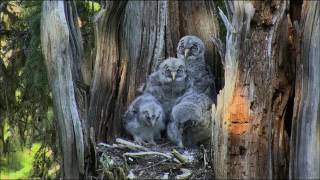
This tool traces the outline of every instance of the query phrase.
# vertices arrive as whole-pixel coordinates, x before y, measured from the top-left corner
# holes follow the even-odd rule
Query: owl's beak
[[[155,125],[155,120],[152,120],[151,123],[152,127],[156,126]]]
[[[175,81],[176,76],[176,72],[171,72],[173,82],[174,81]]]
[[[184,52],[184,58],[187,59],[190,49],[185,49]]]

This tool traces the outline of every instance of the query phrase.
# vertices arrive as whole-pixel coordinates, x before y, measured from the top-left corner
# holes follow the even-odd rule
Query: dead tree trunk
[[[94,166],[94,136],[97,141],[110,140],[123,134],[121,116],[129,104],[137,94],[137,90],[147,77],[166,57],[175,56],[176,44],[181,37],[187,34],[194,34],[204,40],[207,48],[206,59],[219,81],[221,69],[212,45],[209,41],[211,37],[218,38],[218,25],[215,14],[213,1],[190,1],[186,2],[168,1],[149,2],[151,1],[107,2],[107,9],[101,11],[96,20],[96,56],[92,84],[89,88],[85,75],[89,70],[83,67],[81,36],[75,20],[76,12],[73,2],[45,1],[43,5],[43,14],[41,28],[41,39],[54,101],[63,159],[63,177],[74,178],[89,174],[85,171]],[[228,4],[228,17],[219,11],[227,28],[226,47],[218,47],[222,50],[225,75],[225,86],[219,93],[217,105],[213,107],[213,120],[212,143],[214,171],[217,178],[286,178],[288,173],[288,136],[284,121],[291,118],[289,98],[293,91],[294,72],[292,66],[295,62],[288,56],[288,21],[286,13],[288,9],[288,1],[235,1]],[[297,62],[297,67],[293,121],[291,140],[291,156],[290,173],[291,177],[319,177],[319,119],[318,115],[319,103],[319,50],[319,2],[304,1],[302,24],[301,56]],[[304,73],[299,76],[299,71]]]
[[[213,130],[212,139],[214,158],[214,167],[216,178],[282,178],[287,177],[288,166],[288,137],[284,127],[284,122],[288,100],[293,84],[290,59],[286,59],[288,25],[286,13],[288,6],[288,2],[282,1],[233,1],[228,8],[232,18],[230,20],[220,11],[222,18],[227,29],[226,48],[224,60],[225,78],[225,85],[218,95],[218,99],[217,106],[213,108]]]
[[[320,36],[320,1],[304,1],[302,11],[302,15],[300,28],[297,27],[298,35],[301,35],[301,40],[297,42],[300,52],[297,61],[297,66],[295,96],[295,104],[293,121],[290,154],[290,177],[302,179],[311,178],[320,178],[320,116],[319,112],[320,106],[320,93],[319,89],[320,85]]]
[[[123,134],[121,117],[128,105],[136,96],[138,87],[145,81],[147,75],[151,73],[163,59],[169,56],[175,56],[176,46],[179,38],[187,34],[195,34],[204,40],[207,46],[206,58],[209,64],[216,64],[215,54],[213,46],[209,41],[210,37],[218,35],[217,21],[214,14],[214,2],[199,1],[195,2],[170,2],[166,1],[152,2],[148,1],[120,2],[113,1],[107,3],[107,9],[103,10],[97,15],[96,24],[96,56],[92,83],[91,87],[87,87],[85,73],[90,70],[84,69],[82,53],[81,35],[76,22],[76,12],[73,2],[45,1],[43,5],[43,14],[41,28],[41,38],[43,51],[46,61],[57,117],[57,121],[63,159],[63,177],[78,177],[84,174],[88,175],[87,170],[95,166],[94,142],[108,140]],[[90,103],[88,96],[90,91]]]
[[[169,56],[175,56],[176,48],[179,39],[186,34],[193,34],[198,36],[204,40],[207,46],[207,52],[206,52],[208,63],[215,64],[213,45],[209,43],[210,36],[217,36],[218,32],[217,26],[218,24],[214,14],[214,7],[212,2],[202,1],[193,2],[161,1],[140,1],[118,2],[108,2],[107,9],[101,12],[97,19],[97,41],[96,43],[97,51],[93,76],[93,83],[91,88],[90,97],[89,117],[91,125],[95,130],[97,141],[105,140],[106,139],[110,140],[124,133],[121,122],[121,116],[129,104],[137,94],[137,90],[146,79],[147,75],[151,73],[159,64],[162,60]]]
[[[81,79],[81,72],[78,68],[81,57],[81,52],[83,51],[81,43],[81,36],[73,21],[75,12],[72,2],[54,1],[44,1],[42,10],[41,31],[41,40],[42,48],[48,72],[49,80],[51,86],[57,122],[58,131],[63,161],[62,172],[64,178],[78,178],[85,174],[84,161],[84,154],[85,146],[83,134],[83,130],[86,126],[81,122],[82,115],[83,108],[78,108],[79,101],[76,101],[79,94],[74,92],[78,90],[78,86],[74,82]]]

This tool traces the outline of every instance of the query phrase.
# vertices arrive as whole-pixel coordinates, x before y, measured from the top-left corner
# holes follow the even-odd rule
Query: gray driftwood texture
[[[302,17],[300,25],[300,28],[297,29],[301,36],[301,39],[298,43],[301,53],[298,57],[297,62],[297,71],[295,103],[292,130],[292,134],[290,154],[290,172],[289,176],[292,178],[297,178],[301,179],[314,178],[316,179],[320,177],[320,96],[320,1],[304,1],[302,12]]]
[[[42,11],[43,15],[41,21],[41,42],[43,53],[47,67],[50,85],[51,86],[59,136],[59,140],[61,147],[63,163],[62,171],[65,178],[79,178],[81,174],[84,175],[84,141],[83,134],[86,130],[81,121],[81,117],[84,118],[85,114],[79,112],[83,112],[81,106],[77,107],[77,97],[80,93],[74,81],[81,79],[81,71],[78,66],[81,62],[81,55],[83,51],[80,32],[75,26],[73,18],[76,17],[74,9],[72,9],[73,4],[71,2],[55,1],[44,1]]]

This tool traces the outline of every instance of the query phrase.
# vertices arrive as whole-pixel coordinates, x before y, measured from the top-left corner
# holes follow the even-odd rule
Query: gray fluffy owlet
[[[211,110],[212,100],[207,95],[203,93],[199,93],[196,91],[191,89],[177,101],[177,104],[173,108],[171,114],[171,118],[167,128],[167,135],[170,141],[179,146],[179,147],[183,147],[184,145],[191,146],[197,145],[199,143],[205,143],[209,140],[210,136],[210,132]]]
[[[177,48],[177,56],[178,58],[182,58],[186,60],[187,73],[190,78],[192,83],[192,87],[198,92],[207,94],[210,97],[215,101],[216,97],[216,91],[215,87],[214,78],[212,74],[209,71],[206,66],[204,55],[205,51],[205,47],[203,42],[202,41],[202,40],[195,36],[187,35],[189,36],[185,36],[180,39]]]
[[[145,93],[149,93],[158,99],[164,108],[166,114],[168,115],[176,101],[176,99],[184,94],[188,86],[187,82],[186,68],[185,63],[182,59],[172,58],[168,58],[161,63],[158,70],[152,73],[148,78],[144,92]]]
[[[127,132],[131,134],[136,142],[140,144],[147,142],[155,145],[155,140],[161,138],[160,131],[165,129],[164,114],[163,108],[160,103],[156,98],[149,94],[144,94],[137,97],[130,105],[127,111],[123,117],[124,126]]]

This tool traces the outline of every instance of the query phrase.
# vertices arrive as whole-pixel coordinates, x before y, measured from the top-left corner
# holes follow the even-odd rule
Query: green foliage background
[[[59,178],[59,163],[61,159],[59,155],[59,144],[56,132],[54,112],[52,105],[52,98],[49,84],[48,83],[46,67],[42,54],[40,39],[41,1],[20,0],[18,1],[1,1],[0,4],[0,108],[0,179],[12,179],[34,177],[51,178]],[[91,50],[94,46],[94,25],[92,20],[95,13],[100,10],[100,6],[97,2],[91,1],[76,1],[78,11],[82,24],[81,28],[86,50],[85,55],[89,56]]]

